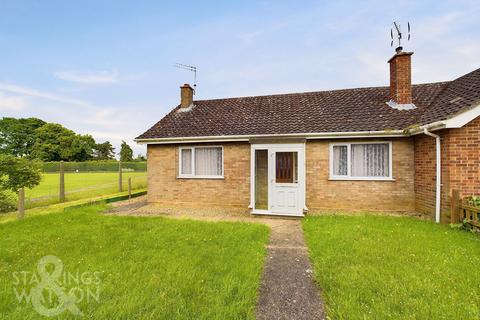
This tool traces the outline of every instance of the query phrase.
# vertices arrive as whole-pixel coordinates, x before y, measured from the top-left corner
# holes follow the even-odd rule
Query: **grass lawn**
[[[83,173],[65,173],[65,185],[66,199],[69,201],[109,194],[118,192],[118,173],[114,172],[99,172]],[[59,186],[59,174],[51,173],[42,174],[42,181],[38,186],[30,190],[26,190],[27,207],[32,207],[50,204],[58,202]],[[146,172],[124,172],[122,182],[125,191],[128,185],[128,178],[132,177],[132,189],[146,188]]]
[[[104,206],[89,206],[51,214],[32,217],[28,219],[0,224],[0,319],[39,319],[31,304],[18,302],[13,289],[30,289],[38,284],[34,281],[25,283],[20,276],[20,285],[13,274],[22,271],[30,272],[26,279],[31,279],[31,274],[36,271],[38,260],[47,255],[55,255],[62,260],[65,272],[78,274],[98,272],[100,293],[98,301],[85,299],[76,304],[86,318],[101,319],[253,319],[260,277],[266,252],[265,245],[268,239],[268,228],[262,225],[220,222],[212,223],[184,220],[176,220],[159,217],[131,217],[103,216],[98,213]],[[81,282],[82,289],[96,290],[96,284]],[[67,309],[59,318],[74,318]],[[70,282],[65,288],[76,287],[76,282]],[[49,300],[45,294],[47,306]]]
[[[333,319],[480,319],[480,240],[479,236],[445,226],[409,218],[368,216],[330,216],[308,217],[303,224],[306,238],[315,270],[315,277],[323,291],[329,317]]]

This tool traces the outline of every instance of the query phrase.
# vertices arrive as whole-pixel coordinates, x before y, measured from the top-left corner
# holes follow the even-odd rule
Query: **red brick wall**
[[[462,197],[480,193],[480,118],[477,118],[463,127],[458,129],[451,129],[435,132],[441,136],[442,168],[442,221],[448,222],[450,214],[450,197],[453,189],[458,189]],[[436,170],[435,159],[435,138],[423,135],[415,135],[415,196],[416,210],[433,217],[435,210],[435,184],[436,180],[435,175]]]
[[[414,141],[415,155],[414,159],[415,165],[415,181],[414,185],[415,193],[415,209],[420,212],[427,214],[434,214],[435,208],[435,149],[435,139],[432,137],[422,135],[424,134],[415,136]]]
[[[480,117],[459,129],[451,129],[446,136],[446,145],[448,145],[448,151],[449,160],[446,164],[450,175],[449,182],[450,189],[459,189],[461,197],[476,194],[480,194]]]
[[[411,57],[412,53],[403,52],[396,55],[389,60],[390,66],[390,98],[396,102],[400,104],[407,104],[412,102],[412,96],[411,89],[412,91],[411,80]]]

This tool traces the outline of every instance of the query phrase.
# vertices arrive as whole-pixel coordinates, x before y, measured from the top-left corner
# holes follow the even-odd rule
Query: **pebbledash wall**
[[[329,181],[329,145],[330,141],[323,140],[307,141],[306,146],[306,200],[310,215],[326,211],[384,211],[413,212],[415,208],[414,181],[414,148],[413,139],[405,138],[396,138],[387,141],[392,141],[393,157],[393,175],[394,181]],[[250,144],[245,142],[222,143],[224,150],[224,179],[178,179],[178,145],[148,145],[148,201],[167,207],[204,208],[237,208],[249,212],[248,206],[250,202]]]
[[[435,132],[441,136],[442,187],[441,208],[442,206],[442,222],[449,222],[450,212],[450,205],[452,190],[456,189],[460,191],[460,197],[480,194],[480,117],[461,128],[457,129],[448,129]],[[417,135],[415,138],[415,195],[416,211],[426,214],[433,217],[435,210],[435,184],[436,180],[435,145],[435,139],[431,137],[423,135]]]

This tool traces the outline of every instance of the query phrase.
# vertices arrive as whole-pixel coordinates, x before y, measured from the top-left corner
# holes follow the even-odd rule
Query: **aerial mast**
[[[193,72],[194,79],[193,84],[194,89],[194,93],[195,95],[196,86],[197,86],[196,82],[197,74],[197,67],[189,65],[178,63],[177,64],[176,62],[175,67],[186,70]]]
[[[393,48],[394,41],[398,41],[398,45],[396,49],[395,49],[397,53],[401,52],[403,49],[402,44],[402,40],[404,37],[404,33],[402,32],[400,23],[394,20],[391,30],[390,34],[391,38],[391,45]],[[407,36],[406,40],[409,41],[411,36],[410,33],[411,27],[410,29],[410,24],[411,23],[407,22]]]

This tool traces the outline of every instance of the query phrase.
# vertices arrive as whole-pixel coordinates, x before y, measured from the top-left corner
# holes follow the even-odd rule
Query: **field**
[[[65,173],[65,184],[66,200],[68,201],[114,193],[118,192],[118,172],[83,172],[81,173]],[[30,190],[26,190],[26,207],[29,208],[43,205],[52,204],[58,202],[59,188],[59,174],[53,173],[44,173],[40,184],[36,187]],[[124,172],[122,181],[123,189],[127,191],[128,178],[132,178],[132,189],[135,190],[146,188],[146,172]]]
[[[336,319],[480,319],[480,277],[478,276],[480,263],[480,236],[453,229],[448,226],[407,218],[371,216],[323,216],[304,219],[304,231],[314,266],[316,279],[323,291],[329,317]]]
[[[241,223],[212,223],[184,220],[175,220],[159,217],[129,217],[107,216],[98,213],[106,207],[100,206],[89,206],[46,215],[31,217],[23,221],[16,221],[0,224],[0,308],[0,319],[39,319],[39,315],[29,303],[19,302],[15,294],[25,289],[27,293],[40,284],[35,281],[30,281],[40,258],[52,254],[61,260],[64,272],[83,275],[70,283],[64,277],[59,280],[69,283],[64,289],[78,288],[76,305],[86,318],[95,319],[253,319],[260,277],[266,252],[265,245],[268,239],[268,227],[260,225]],[[43,306],[50,308],[57,306],[56,294],[51,301],[45,288]],[[78,318],[66,310],[57,318],[64,319]],[[95,292],[89,299],[78,294],[81,290]],[[28,275],[26,281],[19,275],[23,271]]]

